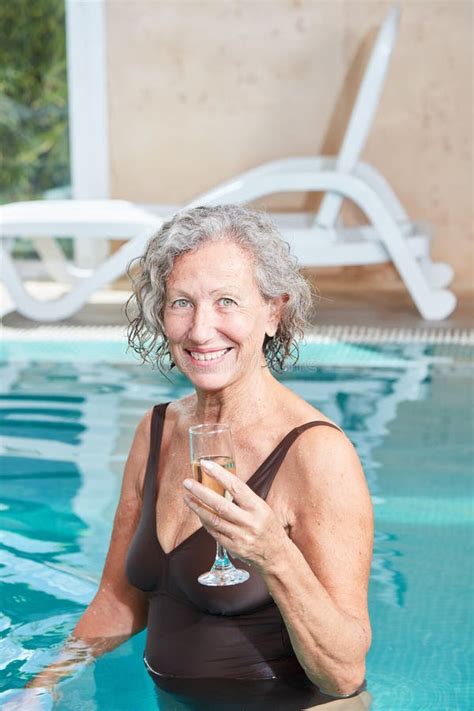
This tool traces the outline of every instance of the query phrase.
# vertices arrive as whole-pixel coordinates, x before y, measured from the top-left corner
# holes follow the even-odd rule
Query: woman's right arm
[[[138,424],[125,467],[120,497],[114,520],[111,539],[98,591],[78,622],[55,663],[48,666],[25,685],[30,689],[39,689],[51,691],[60,679],[73,673],[77,668],[95,657],[115,648],[146,626],[148,601],[145,594],[130,585],[127,579],[125,568],[128,549],[138,524],[141,511],[141,497],[149,449],[151,414],[149,410]]]

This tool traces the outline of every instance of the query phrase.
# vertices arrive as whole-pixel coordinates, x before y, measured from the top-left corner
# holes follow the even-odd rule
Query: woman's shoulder
[[[343,430],[335,426],[312,426],[300,433],[291,446],[286,458],[287,465],[293,470],[298,472],[299,482],[303,490],[307,491],[308,499],[315,499],[324,500],[327,494],[333,497],[344,496],[350,494],[355,499],[356,495],[361,495],[365,498],[367,494],[367,483],[359,457],[354,446]],[[325,423],[330,425],[335,424],[328,418],[321,415],[317,411],[314,418],[308,421]]]
[[[287,462],[301,470],[310,474],[316,470],[321,473],[319,479],[323,478],[322,473],[334,471],[335,466],[340,469],[361,470],[360,461],[353,445],[340,426],[318,408],[296,396],[287,398],[285,403],[278,409],[286,424],[286,431],[297,429],[302,425],[313,424],[298,433],[287,455]]]
[[[165,416],[167,421],[173,419],[175,411],[175,402],[160,402],[148,408],[143,414],[137,424],[135,432],[135,439],[148,444],[152,433],[153,422],[161,409],[163,416],[163,409],[164,407],[166,412]]]
[[[372,511],[366,478],[357,451],[343,430],[337,427],[325,426],[312,426],[299,433],[286,454],[284,466],[292,473],[297,472],[297,486],[293,475],[288,478],[289,483],[288,495],[289,507],[293,514],[289,514],[289,520],[302,519],[307,513],[311,522],[316,514],[322,518],[337,515],[342,511],[358,512],[367,522],[371,519]],[[336,424],[315,407],[303,413],[309,415],[306,422],[320,422],[328,424]]]
[[[152,416],[157,407],[165,408],[165,412],[162,412],[162,430],[161,447],[166,454],[168,445],[171,441],[175,442],[180,441],[185,435],[187,438],[187,431],[189,426],[194,423],[195,399],[195,395],[188,396],[155,406],[151,411]]]
[[[290,430],[308,423],[317,422],[325,423],[339,427],[336,423],[321,410],[306,401],[294,392],[290,391],[285,388],[285,392],[283,392],[277,407],[275,411],[279,412],[283,423],[289,431]],[[324,429],[330,429],[329,427]]]

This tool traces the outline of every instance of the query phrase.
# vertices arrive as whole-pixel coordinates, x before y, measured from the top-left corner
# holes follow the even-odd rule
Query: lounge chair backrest
[[[400,8],[395,5],[390,8],[378,32],[351,114],[339,154],[336,159],[336,170],[347,173],[353,170],[359,161],[374,119],[387,74],[395,42],[399,22]],[[326,193],[315,218],[315,222],[322,227],[334,227],[343,202],[343,197],[334,193]]]

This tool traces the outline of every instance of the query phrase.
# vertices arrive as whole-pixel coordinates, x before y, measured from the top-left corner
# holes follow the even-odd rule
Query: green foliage
[[[67,122],[67,90],[64,0],[0,0],[0,203],[41,196],[46,190],[69,183],[69,168]]]

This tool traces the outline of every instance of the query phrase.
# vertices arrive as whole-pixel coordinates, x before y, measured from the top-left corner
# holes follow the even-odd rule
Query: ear
[[[289,299],[289,295],[285,294],[269,299],[269,314],[267,324],[265,331],[268,337],[274,337],[278,329],[281,320],[284,307]]]

